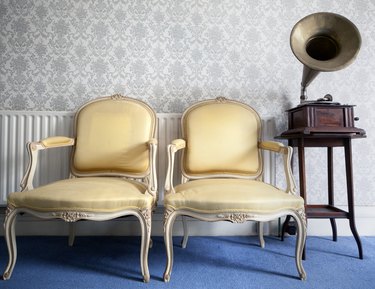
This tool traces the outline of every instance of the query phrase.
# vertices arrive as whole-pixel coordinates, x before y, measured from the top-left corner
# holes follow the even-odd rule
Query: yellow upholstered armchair
[[[157,124],[156,114],[149,106],[141,101],[119,95],[115,95],[108,97],[104,97],[88,102],[76,112],[74,124],[74,138],[62,137],[52,137],[36,142],[27,143],[30,160],[29,165],[21,185],[22,191],[9,194],[5,222],[5,235],[9,253],[9,261],[3,276],[4,280],[10,278],[15,265],[17,253],[15,234],[15,224],[16,216],[20,213],[28,213],[34,216],[47,219],[56,218],[62,219],[67,222],[75,222],[82,219],[98,221],[102,221],[130,215],[134,216],[139,220],[142,234],[140,252],[140,259],[141,269],[144,281],[148,282],[150,277],[148,267],[148,251],[150,243],[151,223],[151,213],[157,201],[156,155],[157,143],[155,137]],[[71,169],[71,178],[57,181],[37,188],[33,188],[33,180],[39,151],[68,146],[72,146]]]
[[[302,253],[306,236],[306,221],[303,199],[296,194],[295,184],[290,165],[292,148],[277,142],[269,141],[261,141],[261,121],[256,111],[249,106],[239,102],[220,97],[216,99],[199,102],[186,110],[182,117],[182,139],[174,140],[168,147],[169,162],[166,180],[164,204],[165,208],[164,219],[164,236],[167,254],[167,262],[164,274],[164,279],[167,283],[170,279],[173,262],[173,253],[172,230],[175,219],[179,216],[183,217],[184,238],[182,244],[186,247],[187,237],[187,224],[185,220],[186,216],[205,221],[229,221],[235,223],[241,223],[248,220],[262,222],[288,215],[292,216],[296,221],[298,233],[296,243],[295,260],[300,279],[306,279],[306,275],[302,265]],[[286,189],[281,189],[263,182],[262,150],[267,150],[278,153],[283,156],[286,181]],[[173,182],[174,163],[175,155],[178,150],[182,150],[181,159],[182,183],[175,186]]]

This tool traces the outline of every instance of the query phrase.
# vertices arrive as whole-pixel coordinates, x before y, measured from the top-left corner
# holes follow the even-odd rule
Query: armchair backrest
[[[186,178],[195,178],[217,176],[225,176],[253,178],[258,178],[262,173],[262,163],[260,150],[258,148],[261,132],[261,124],[260,117],[254,109],[247,105],[236,101],[230,100],[221,97],[214,100],[209,100],[200,102],[192,106],[185,111],[182,117],[182,131],[183,137],[186,141],[186,147],[182,156],[182,171]]]
[[[156,114],[148,105],[141,101],[119,95],[115,95],[110,97],[99,98],[86,104],[79,109],[75,117],[75,129],[74,134],[76,138],[76,144],[73,151],[72,157],[71,168],[72,174],[78,176],[101,175],[119,175],[139,177],[145,177],[150,172],[150,153],[148,143],[156,135]]]

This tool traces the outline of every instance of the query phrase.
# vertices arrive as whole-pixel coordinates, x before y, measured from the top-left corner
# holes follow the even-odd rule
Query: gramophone
[[[327,94],[323,97],[313,101],[308,100],[306,90],[308,86],[316,77],[321,72],[330,72],[340,70],[346,67],[352,63],[358,54],[361,44],[361,36],[356,26],[348,19],[338,14],[325,12],[320,12],[306,16],[296,23],[291,32],[290,39],[290,44],[292,51],[298,60],[304,65],[301,86],[300,104],[296,107],[288,110],[289,128],[282,134],[301,133],[308,134],[316,132],[323,133],[353,133],[364,134],[363,130],[354,127],[354,120],[358,120],[354,116],[353,109],[354,105],[342,105],[338,102],[334,102],[331,95]]]

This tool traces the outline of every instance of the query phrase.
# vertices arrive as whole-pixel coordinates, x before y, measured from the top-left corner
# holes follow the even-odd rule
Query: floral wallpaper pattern
[[[375,168],[375,153],[372,145],[375,117],[373,112],[375,84],[375,17],[375,2],[371,0],[336,0],[330,1],[308,0],[104,0],[1,0],[0,5],[0,110],[36,110],[71,111],[90,99],[115,93],[120,93],[146,101],[158,112],[181,112],[188,106],[197,101],[218,96],[225,96],[251,104],[262,116],[275,116],[278,133],[286,129],[286,117],[285,110],[298,104],[302,66],[293,55],[289,46],[289,35],[294,24],[308,14],[323,11],[334,12],[349,18],[358,28],[362,36],[362,47],[356,61],[346,69],[330,73],[321,73],[308,89],[308,95],[313,99],[319,98],[328,93],[332,94],[335,100],[343,103],[356,104],[355,113],[361,118],[357,125],[367,131],[369,138],[353,141],[356,196],[357,204],[375,205],[375,183],[372,173]],[[315,149],[308,153],[312,163],[307,169],[313,181],[307,185],[313,189],[327,186],[324,176],[325,154],[320,152],[317,159]],[[345,188],[344,171],[337,170],[338,190]],[[326,193],[316,189],[315,201],[325,200]],[[338,203],[346,203],[345,194],[339,194]],[[338,163],[342,162],[342,155],[340,151],[335,156]]]

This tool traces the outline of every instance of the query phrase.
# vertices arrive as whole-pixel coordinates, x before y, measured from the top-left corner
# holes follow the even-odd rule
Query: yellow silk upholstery
[[[121,95],[115,95],[99,98],[86,103],[75,113],[73,137],[53,136],[27,143],[27,149],[29,156],[29,163],[21,183],[21,192],[15,192],[8,194],[6,215],[4,222],[5,234],[9,255],[9,261],[2,278],[7,281],[11,276],[16,262],[17,252],[15,233],[15,223],[18,214],[27,213],[43,219],[54,219],[58,218],[71,223],[69,227],[69,245],[73,246],[75,235],[75,222],[80,220],[103,221],[129,216],[133,216],[138,220],[141,238],[140,251],[140,266],[144,281],[149,283],[148,254],[152,223],[152,212],[155,208],[158,197],[156,168],[157,146],[156,132],[157,128],[157,117],[153,109],[144,102]],[[51,168],[38,165],[39,155],[52,148],[51,154],[61,148],[72,147],[71,155],[70,178],[53,182],[34,188],[34,178],[37,167],[42,177]],[[63,165],[57,162],[52,165],[56,167]]]
[[[265,246],[262,223],[284,216],[290,215],[295,219],[298,233],[296,244],[296,264],[301,280],[307,279],[302,264],[302,253],[306,236],[306,221],[303,198],[296,194],[295,183],[290,165],[292,153],[292,148],[277,142],[261,140],[261,125],[260,118],[256,111],[249,106],[240,102],[220,97],[215,99],[198,102],[186,110],[181,118],[182,130],[182,137],[172,141],[168,147],[168,165],[165,184],[164,204],[165,208],[164,221],[164,239],[166,247],[167,261],[164,273],[164,281],[168,282],[171,276],[173,261],[173,228],[176,218],[182,217],[183,238],[181,244],[185,249],[188,239],[188,224],[186,217],[196,218],[202,221],[229,221],[235,223],[249,221],[257,221],[259,240],[261,247]],[[282,155],[286,187],[281,189],[264,182],[264,167],[261,153],[264,149]],[[174,169],[177,151],[182,151],[181,166],[182,179],[180,184],[174,185]]]
[[[260,120],[258,114],[249,107],[236,104],[216,102],[209,105],[196,106],[191,109],[186,111],[183,117],[183,137],[187,140],[187,150],[184,151],[184,170],[189,175],[195,175],[211,173],[214,174],[232,174],[255,175],[259,173],[260,169],[260,157],[258,149],[258,144],[260,129]]]
[[[129,209],[140,208],[138,209],[149,208],[153,205],[153,198],[150,194],[146,193],[147,187],[139,182],[127,180],[121,178],[99,177],[86,177],[84,178],[77,178],[62,180],[39,187],[30,191],[16,192],[9,195],[8,199],[8,203],[14,207],[26,208],[38,211],[58,211],[113,212]]]
[[[148,143],[152,136],[155,125],[154,112],[137,102],[131,100],[125,101],[124,100],[118,101],[114,100],[110,102],[99,102],[90,104],[78,112],[77,119],[76,134],[77,138],[73,162],[73,171],[80,174],[97,172],[101,173],[110,172],[125,172],[137,174],[145,174],[149,168],[149,156]]]
[[[304,204],[303,198],[288,194],[271,185],[259,181],[240,179],[202,179],[189,182],[175,186],[176,194],[168,194],[165,198],[164,203],[166,207],[170,207],[175,210],[186,209],[193,211],[205,213],[236,212],[270,213],[285,210],[303,208]]]

